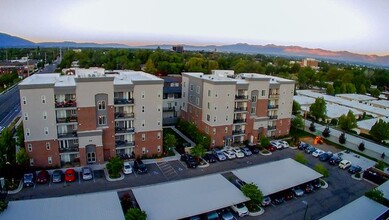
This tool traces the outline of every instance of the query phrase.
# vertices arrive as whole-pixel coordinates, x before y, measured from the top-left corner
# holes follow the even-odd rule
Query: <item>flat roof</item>
[[[377,218],[383,214],[389,209],[385,206],[374,201],[370,199],[365,196],[363,196],[346,205],[324,217],[320,219],[323,220],[332,220],[336,219],[347,220],[353,220],[357,219],[372,220]]]
[[[0,213],[0,219],[18,219],[41,220],[51,220],[55,219],[58,220],[81,219],[108,220],[125,220],[124,216],[117,192],[107,192],[84,194],[52,198],[36,199],[30,200],[10,201],[6,210],[2,213]]]
[[[357,101],[366,101],[375,100],[378,98],[373,98],[375,97],[359,94],[337,94],[334,96],[342,98],[351,99]]]
[[[389,108],[389,100],[372,100],[374,101],[370,101],[369,103],[381,106],[387,108]]]
[[[310,97],[299,95],[295,95],[294,97],[293,95],[293,100],[300,104],[302,106],[309,105],[309,106],[315,102],[315,99]]]
[[[357,123],[358,128],[364,129],[367,130],[371,130],[372,126],[379,120],[382,119],[384,121],[389,123],[389,118],[385,117],[378,117],[380,118],[375,118],[359,121]]]
[[[389,181],[387,181],[381,185],[377,187],[377,189],[382,191],[383,193],[383,197],[389,200]]]
[[[226,207],[243,202],[249,201],[248,200],[241,191],[220,174],[215,174],[188,179],[132,189],[133,193],[141,209],[147,213],[148,219],[168,220],[184,218],[208,212]]]
[[[323,175],[306,166],[303,165],[290,158],[281,160],[267,163],[250,167],[239,169],[232,171],[235,176],[247,183],[255,183],[265,196],[268,195],[291,188],[298,185],[311,181],[318,178],[322,177]]]

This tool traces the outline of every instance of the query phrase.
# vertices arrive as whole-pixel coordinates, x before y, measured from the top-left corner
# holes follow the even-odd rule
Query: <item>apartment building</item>
[[[179,117],[180,117],[181,102],[182,102],[181,96],[182,90],[181,83],[182,79],[181,75],[168,75],[161,78],[164,80],[163,95],[163,125],[171,125],[176,123],[178,118]]]
[[[134,71],[121,71],[105,72],[104,69],[93,68],[89,69],[75,69],[74,75],[46,74],[35,74],[22,81],[19,85],[26,150],[30,158],[30,165],[42,167],[72,165],[100,164],[117,155],[129,157],[160,154],[162,150],[162,102],[163,80],[147,73]]]
[[[182,73],[182,117],[187,120],[196,124],[199,129],[210,135],[212,146],[228,146],[234,143],[241,143],[246,140],[252,143],[256,144],[262,134],[271,137],[283,136],[289,134],[294,92],[294,81],[281,78],[258,74],[246,73],[234,75],[232,71],[216,70],[210,75],[206,75],[202,73]]]

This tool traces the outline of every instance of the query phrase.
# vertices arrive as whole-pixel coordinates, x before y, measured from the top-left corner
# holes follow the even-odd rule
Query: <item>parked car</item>
[[[230,207],[236,214],[238,214],[239,217],[241,217],[245,216],[249,214],[248,208],[246,207],[244,203],[241,203],[234,205]]]
[[[246,184],[246,182],[239,179],[237,179],[235,180],[235,184],[240,190],[242,186]]]
[[[232,213],[227,209],[222,210],[219,214],[219,215],[221,218],[221,220],[236,220],[236,219]]]
[[[289,148],[290,147],[288,143],[289,142],[283,141],[278,141],[282,144],[283,148]]]
[[[213,152],[214,156],[220,161],[222,161],[226,160],[226,156],[224,155],[223,151],[222,151],[218,149],[214,149]]]
[[[133,171],[131,164],[128,162],[124,162],[123,165],[123,173],[126,174],[131,174]]]
[[[301,150],[305,150],[309,145],[310,147],[310,145],[306,143],[301,141],[299,146],[298,149]]]
[[[332,165],[337,165],[343,160],[341,156],[337,155],[333,155],[329,160],[329,163]]]
[[[139,174],[143,174],[147,173],[147,168],[146,166],[141,159],[136,159],[134,162],[134,168],[135,172],[137,172]]]
[[[265,198],[264,196],[261,204],[262,206],[266,206],[270,205],[271,201],[271,198],[269,196],[265,196]]]
[[[245,154],[242,152],[240,148],[232,148],[231,150],[234,152],[237,158],[244,158]]]
[[[74,182],[76,179],[76,173],[74,169],[67,169],[65,172],[65,181],[68,182]]]
[[[311,184],[311,185],[315,186],[313,187],[317,189],[321,188],[321,184],[319,179],[316,179],[312,181]]]
[[[200,216],[193,216],[188,219],[190,220],[201,220]]]
[[[188,154],[182,154],[181,157],[181,161],[184,161],[186,164],[188,168],[197,168],[198,164],[196,160],[192,155]]]
[[[352,167],[351,165],[348,171],[349,173],[353,174],[358,173],[362,171],[362,168],[360,166],[356,165],[352,165]]]
[[[339,168],[344,169],[346,169],[351,166],[351,162],[347,160],[342,160],[339,164]]]
[[[279,150],[283,149],[283,146],[281,142],[277,141],[270,141],[270,144],[275,147]]]
[[[32,171],[31,173],[25,173],[23,176],[23,184],[25,187],[34,186],[35,180],[35,175]]]
[[[62,182],[62,180],[63,172],[60,170],[54,170],[52,174],[52,182],[54,183],[58,183]]]
[[[251,150],[249,148],[245,147],[241,148],[241,150],[245,155],[246,156],[251,156],[252,154]]]
[[[310,154],[311,154],[316,151],[316,148],[312,146],[308,146],[305,150],[305,153]]]
[[[217,159],[213,154],[207,153],[203,156],[203,159],[209,163],[215,163]]]
[[[48,182],[50,178],[50,176],[48,172],[49,171],[43,170],[39,172],[36,179],[36,182],[40,184],[44,184]]]
[[[235,159],[236,157],[235,153],[231,150],[227,150],[223,151],[224,155],[229,159],[232,160],[230,159]]]
[[[259,148],[254,145],[249,145],[247,146],[253,154],[258,154],[260,152]]]
[[[312,156],[317,157],[321,156],[320,155],[325,153],[323,150],[317,149],[315,149],[317,150],[312,153]]]
[[[313,191],[314,189],[314,187],[309,183],[305,184],[304,183],[303,188],[306,193],[309,193]]]
[[[304,191],[299,187],[294,187],[292,190],[294,194],[296,197],[300,197],[304,195]]]
[[[219,216],[217,212],[216,211],[212,211],[214,212],[207,213],[205,217],[206,220],[218,220],[219,218]]]
[[[277,150],[277,148],[276,147],[272,145],[268,145],[268,146],[264,148],[268,150],[268,151],[273,152]]]
[[[271,202],[275,205],[280,204],[284,202],[284,196],[280,193],[275,193],[277,194],[273,194],[271,197]]]
[[[294,198],[294,194],[292,190],[288,189],[290,190],[287,190],[283,191],[285,201],[286,200],[290,200]]]
[[[333,155],[332,152],[327,152],[319,156],[319,160],[322,161],[328,161],[332,156]]]

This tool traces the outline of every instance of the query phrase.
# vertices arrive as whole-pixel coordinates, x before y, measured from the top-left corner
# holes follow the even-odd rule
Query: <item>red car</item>
[[[277,150],[277,148],[275,146],[271,145],[270,145],[266,147],[267,150],[273,152]]]
[[[74,182],[76,179],[76,173],[74,169],[67,169],[65,172],[65,181],[68,182]]]
[[[36,182],[40,184],[44,184],[48,182],[50,178],[50,176],[48,172],[49,171],[43,170],[38,173]]]

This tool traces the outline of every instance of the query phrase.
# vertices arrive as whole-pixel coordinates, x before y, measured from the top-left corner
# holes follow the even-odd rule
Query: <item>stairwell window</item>
[[[106,116],[99,116],[98,119],[98,125],[106,125]]]
[[[26,105],[27,103],[27,98],[25,96],[23,97],[22,98],[23,105]]]
[[[106,109],[106,105],[105,101],[98,101],[98,110],[105,110]]]
[[[44,134],[46,135],[50,134],[49,133],[48,127],[44,127]]]
[[[28,127],[26,130],[26,136],[30,136],[30,129]]]
[[[48,157],[48,164],[52,164],[52,157]]]
[[[29,143],[27,146],[27,148],[28,152],[32,152],[32,144]]]
[[[43,113],[43,119],[46,120],[47,118],[47,112],[45,110]]]
[[[24,120],[27,121],[28,119],[28,113],[24,113]]]
[[[46,102],[46,98],[43,94],[41,97],[42,104],[45,104]]]
[[[50,150],[51,146],[50,142],[46,142],[46,150]]]

